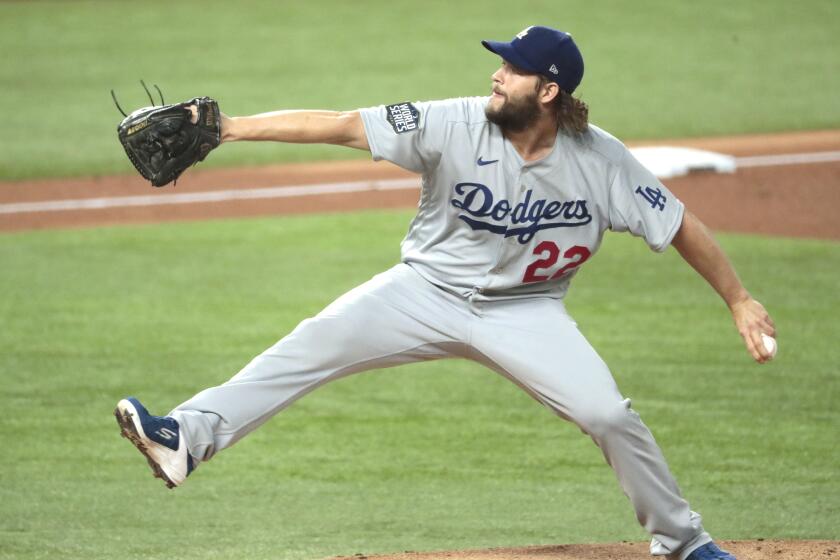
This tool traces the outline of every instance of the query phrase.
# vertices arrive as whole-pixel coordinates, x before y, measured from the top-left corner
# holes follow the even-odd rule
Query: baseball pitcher
[[[203,390],[163,417],[153,416],[132,396],[119,401],[115,413],[122,432],[148,460],[154,472],[170,487],[179,486],[198,465],[230,446],[307,393],[331,381],[355,373],[417,361],[454,357],[472,359],[503,375],[562,418],[578,425],[600,448],[634,508],[639,523],[652,535],[651,553],[681,560],[734,559],[717,547],[683,497],[652,434],[620,392],[606,364],[579,331],[562,303],[574,275],[598,249],[606,230],[632,233],[659,253],[671,245],[724,299],[751,355],[759,364],[772,358],[761,337],[776,335],[772,319],[743,287],[728,260],[701,222],[614,137],[588,122],[588,107],[572,95],[583,77],[583,58],[570,34],[537,25],[523,30],[510,42],[482,41],[483,46],[500,57],[490,96],[423,102],[402,102],[352,111],[280,111],[233,119],[217,112],[214,101],[199,97],[175,110],[182,122],[170,124],[159,141],[132,135],[156,133],[145,111],[120,129],[134,151],[152,145],[156,154],[134,154],[132,161],[167,167],[167,146],[194,146],[196,161],[220,144],[241,140],[333,144],[370,151],[374,160],[387,160],[423,176],[419,207],[403,241],[400,263],[342,296],[257,357],[223,385]],[[204,141],[189,141],[190,126],[210,127]],[[178,177],[170,165],[166,174],[146,170],[159,184]],[[168,142],[176,132],[187,137]]]

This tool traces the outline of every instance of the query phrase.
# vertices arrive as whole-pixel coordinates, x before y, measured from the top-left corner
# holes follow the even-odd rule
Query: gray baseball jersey
[[[485,115],[486,96],[427,102],[403,103],[360,110],[374,160],[386,160],[423,175],[420,207],[402,244],[402,258],[430,282],[463,296],[476,294],[485,299],[513,298],[537,294],[562,298],[578,268],[598,250],[605,230],[627,231],[644,238],[652,250],[663,251],[680,228],[684,207],[617,139],[595,126],[578,139],[559,133],[552,152],[538,161],[526,162]]]

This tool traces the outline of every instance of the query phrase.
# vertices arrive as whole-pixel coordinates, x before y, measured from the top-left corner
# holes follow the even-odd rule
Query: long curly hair
[[[589,109],[587,104],[578,98],[574,97],[561,88],[559,93],[555,98],[553,104],[559,129],[570,135],[578,135],[588,131],[588,115]],[[538,74],[539,79],[537,90],[549,82],[548,78]]]

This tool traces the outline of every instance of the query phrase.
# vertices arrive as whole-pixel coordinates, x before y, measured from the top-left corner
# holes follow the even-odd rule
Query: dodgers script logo
[[[584,226],[592,221],[592,217],[588,210],[586,200],[560,201],[549,202],[545,199],[532,200],[533,191],[529,189],[526,193],[524,200],[514,206],[506,199],[495,201],[491,189],[480,183],[463,182],[455,185],[454,192],[462,198],[453,198],[450,204],[466,212],[457,216],[474,230],[484,230],[507,237],[516,237],[521,244],[528,243],[538,231],[551,228]]]

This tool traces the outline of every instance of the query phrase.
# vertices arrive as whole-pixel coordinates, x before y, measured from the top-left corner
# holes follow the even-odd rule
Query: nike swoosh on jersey
[[[478,166],[483,166],[495,163],[499,161],[498,159],[494,160],[486,160],[488,161],[483,160],[481,156],[480,155],[476,163],[477,163]]]

